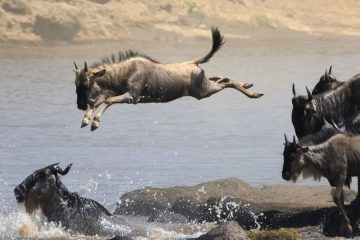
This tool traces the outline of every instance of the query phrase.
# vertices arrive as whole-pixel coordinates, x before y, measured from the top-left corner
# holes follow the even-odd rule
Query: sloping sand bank
[[[234,37],[243,37],[248,30],[267,29],[285,29],[315,34],[360,35],[360,6],[356,0],[333,1],[323,0],[314,1],[310,0],[225,0],[221,1],[209,0],[173,1],[168,0],[152,1],[141,0],[135,1],[105,0],[0,0],[0,42],[26,41],[35,42],[46,40],[75,41],[130,39],[136,37],[138,32],[150,33],[155,30],[169,32],[189,37],[200,36],[208,36],[208,30],[211,25],[219,25],[222,29],[231,28]]]

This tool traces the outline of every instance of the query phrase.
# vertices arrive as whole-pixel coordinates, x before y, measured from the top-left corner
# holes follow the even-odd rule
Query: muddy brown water
[[[247,98],[236,90],[228,89],[201,101],[188,97],[164,104],[114,105],[105,113],[99,129],[91,133],[89,128],[80,128],[83,113],[76,108],[76,97],[74,84],[73,61],[81,63],[85,60],[92,62],[111,52],[100,53],[94,44],[94,53],[77,54],[73,56],[69,53],[57,56],[44,54],[36,58],[36,47],[32,57],[13,56],[0,58],[0,100],[1,104],[0,131],[0,164],[0,236],[17,237],[22,218],[13,195],[13,188],[36,169],[55,162],[61,162],[61,166],[74,162],[71,172],[61,180],[72,190],[78,192],[83,196],[95,199],[112,210],[119,196],[125,192],[146,186],[192,185],[209,180],[228,177],[238,177],[253,185],[284,183],[281,176],[283,141],[283,133],[294,134],[291,122],[291,85],[295,82],[298,93],[305,93],[305,86],[313,87],[327,67],[333,65],[334,75],[341,80],[345,80],[360,72],[360,42],[357,38],[335,37],[303,37],[280,38],[272,37],[258,39],[230,39],[223,48],[210,62],[202,66],[208,76],[225,75],[235,80],[254,83],[253,89],[265,93],[263,97],[256,100]],[[139,49],[162,62],[172,62],[186,60],[201,56],[208,51],[209,41],[196,39],[191,41],[170,44],[166,42],[155,47],[139,44]],[[311,181],[302,182],[306,184],[318,184]],[[320,184],[328,184],[323,180]]]

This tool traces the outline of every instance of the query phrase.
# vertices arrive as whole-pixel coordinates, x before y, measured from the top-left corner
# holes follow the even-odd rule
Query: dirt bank
[[[210,26],[215,25],[219,26],[223,29],[231,29],[227,37],[251,37],[251,30],[266,30],[286,29],[314,34],[360,35],[360,20],[359,16],[360,6],[356,0],[333,1],[323,0],[314,1],[310,0],[295,0],[291,1],[283,0],[225,0],[221,1],[209,0],[172,1],[168,0],[153,1],[141,0],[135,1],[115,0],[0,0],[0,41],[4,43],[12,42],[73,41],[109,40],[130,39],[137,38],[141,32],[145,36],[159,30],[157,37],[162,38],[161,32],[168,32],[188,37],[201,36],[208,37],[208,30]]]

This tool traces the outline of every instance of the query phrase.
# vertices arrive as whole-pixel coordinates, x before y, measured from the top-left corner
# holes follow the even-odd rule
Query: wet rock
[[[179,186],[167,188],[158,188],[148,187],[123,194],[117,204],[114,214],[125,214],[149,216],[151,214],[161,211],[167,210],[182,214],[189,219],[193,219],[199,217],[198,208],[206,205],[208,200],[212,198],[220,199],[226,196],[232,197],[235,199],[241,195],[245,196],[251,191],[251,187],[247,183],[235,178],[228,178],[204,183],[193,186]]]
[[[27,1],[25,0],[8,0],[10,1],[6,1],[1,5],[2,9],[8,12],[18,15],[22,15],[29,14],[31,13],[31,9],[29,6]]]
[[[235,221],[228,221],[230,222],[223,223],[209,231],[209,232],[197,238],[196,240],[246,240],[250,239],[246,234],[244,230]]]
[[[261,225],[261,228],[267,229],[290,228],[302,228],[312,226],[320,227],[324,235],[328,237],[343,236],[347,236],[340,230],[341,222],[341,216],[340,211],[338,207],[331,207],[327,208],[323,208],[315,210],[292,212],[267,211],[262,214],[257,218],[257,222]],[[360,236],[360,209],[358,206],[348,205],[345,209],[350,220],[353,228],[353,236]],[[242,218],[239,216],[239,220]],[[241,223],[238,223],[243,227]]]
[[[33,32],[38,35],[45,40],[51,40],[68,41],[73,39],[78,33],[81,29],[81,25],[77,18],[67,15],[38,16],[40,15],[36,16],[36,17],[33,29]]]
[[[110,240],[132,240],[132,238],[125,236],[114,236],[113,238],[107,239]]]
[[[184,216],[180,214],[173,212],[171,212],[166,210],[164,211],[160,211],[156,213],[151,214],[148,219],[147,221],[150,222],[171,223],[184,223],[188,222],[188,219]]]

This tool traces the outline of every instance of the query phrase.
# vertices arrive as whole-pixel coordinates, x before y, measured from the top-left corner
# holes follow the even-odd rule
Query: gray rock
[[[196,240],[246,240],[250,239],[245,232],[244,229],[241,228],[239,224],[234,221],[230,221],[225,223],[219,225],[219,226],[214,228],[207,233],[197,238]]]
[[[166,210],[164,211],[160,211],[156,213],[151,214],[148,219],[147,221],[150,222],[169,223],[184,223],[188,222],[188,219],[184,216],[178,213],[172,212]]]
[[[53,40],[68,41],[73,39],[78,33],[81,29],[81,25],[77,18],[65,15],[61,17],[51,16],[40,16],[36,16],[36,17],[33,29],[33,32],[38,35],[45,40]]]
[[[22,15],[29,14],[31,13],[31,9],[29,6],[27,1],[25,0],[7,0],[9,1],[5,1],[2,5],[1,8],[7,12],[9,12],[18,15]]]

